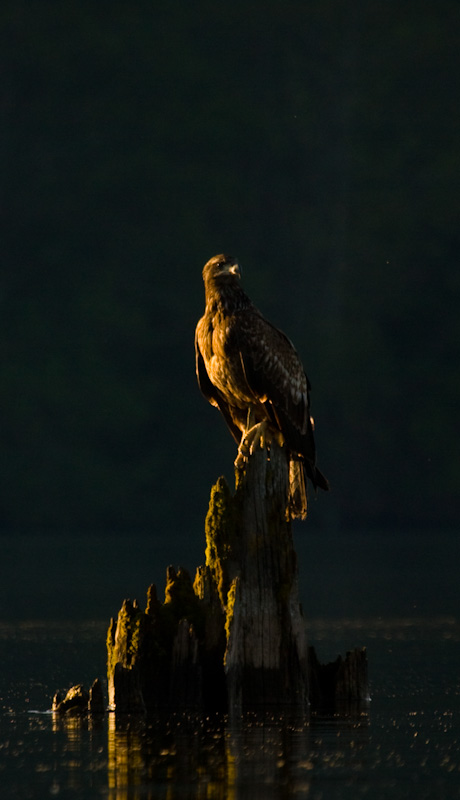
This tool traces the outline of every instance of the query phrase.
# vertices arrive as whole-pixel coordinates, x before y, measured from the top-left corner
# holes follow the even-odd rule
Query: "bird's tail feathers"
[[[320,488],[325,491],[329,491],[329,483],[325,476],[321,472],[316,466],[307,460],[304,461],[306,474],[312,483],[316,492],[317,488]]]
[[[316,466],[315,469],[315,488],[319,487],[325,491],[329,491],[329,483],[327,479]]]
[[[291,456],[289,467],[289,511],[291,519],[305,519],[307,515],[307,477],[311,480],[316,491],[318,487],[325,491],[329,491],[329,482],[317,467],[299,458],[295,458]]]
[[[307,489],[305,469],[303,461],[298,459],[291,458],[289,465],[289,511],[291,519],[305,519],[307,515]]]

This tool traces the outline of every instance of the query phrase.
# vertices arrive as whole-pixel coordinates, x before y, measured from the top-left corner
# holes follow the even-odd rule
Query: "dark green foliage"
[[[0,526],[4,529],[130,529],[199,527],[211,480],[230,465],[236,451],[221,419],[200,397],[194,379],[193,331],[203,306],[200,268],[213,253],[228,250],[241,258],[245,286],[257,305],[295,341],[312,380],[319,462],[334,490],[309,510],[318,525],[451,524],[458,520],[460,465],[454,441],[459,391],[460,283],[458,266],[459,10],[458,3],[322,3],[182,4],[58,2],[20,3],[5,0],[1,9],[2,122],[0,156],[2,171],[2,231],[0,419]]]

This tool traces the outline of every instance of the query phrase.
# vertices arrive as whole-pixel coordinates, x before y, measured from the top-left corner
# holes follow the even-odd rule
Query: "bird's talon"
[[[243,469],[244,466],[248,459],[249,458],[242,453],[244,452],[239,451],[236,459],[235,460],[234,465],[236,469]]]

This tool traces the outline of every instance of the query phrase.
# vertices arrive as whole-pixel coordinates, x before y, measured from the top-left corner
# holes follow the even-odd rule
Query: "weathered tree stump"
[[[320,666],[312,649],[308,652],[305,625],[298,594],[298,571],[288,510],[288,463],[283,448],[273,441],[269,451],[258,448],[237,475],[235,493],[231,492],[224,478],[220,478],[212,489],[206,524],[206,562],[197,571],[193,586],[187,570],[168,568],[164,603],[159,602],[154,585],[149,588],[146,611],[142,611],[136,601],[125,600],[116,620],[111,621],[107,637],[109,707],[120,713],[149,713],[162,709],[229,710],[238,712],[277,705],[288,706],[304,713],[308,703],[321,704],[331,700],[368,698],[367,665],[364,651],[357,651],[332,665]]]

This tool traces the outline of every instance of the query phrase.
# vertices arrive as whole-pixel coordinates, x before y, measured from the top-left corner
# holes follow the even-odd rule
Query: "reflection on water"
[[[63,719],[57,714],[51,714],[51,724],[52,730],[55,735],[55,753],[60,766],[65,765],[65,770],[59,769],[50,788],[50,793],[61,797],[63,792],[79,793],[82,787],[82,772],[99,773],[104,774],[107,766],[106,751],[104,744],[105,733],[102,719],[93,721],[85,717],[70,716]]]
[[[48,785],[49,794],[86,798],[103,795],[113,800],[151,800],[155,798],[201,800],[250,800],[297,797],[311,800],[373,798],[460,798],[460,752],[458,703],[448,710],[428,702],[422,708],[412,698],[376,702],[377,709],[356,708],[344,714],[316,715],[301,719],[284,714],[247,715],[233,722],[220,715],[209,717],[177,715],[148,722],[138,718],[121,718],[111,714],[95,723],[87,719],[52,717],[52,731],[56,737],[53,753],[59,765],[56,775]]]
[[[198,717],[193,720],[186,717],[180,721],[176,719],[149,726],[139,721],[120,720],[111,714],[108,721],[108,777],[109,797],[115,800],[127,798],[162,796],[169,798],[183,796],[184,788],[187,788],[187,796],[199,798],[211,796],[218,798],[227,797],[228,776],[223,728],[218,723],[208,728]]]
[[[224,717],[175,717],[150,724],[108,716],[108,784],[110,799],[166,797],[171,800],[185,796],[199,800],[211,797],[224,800],[249,796],[278,796],[280,792],[299,793],[308,791],[316,769],[342,770],[360,761],[362,752],[369,740],[368,715],[365,710],[357,711],[354,715],[346,718],[335,716],[328,718],[294,719],[284,714],[247,715],[231,723]]]
[[[368,707],[339,710],[334,714],[312,714],[309,719],[297,719],[285,714],[248,715],[235,721],[224,717],[175,716],[147,721],[108,714],[100,719],[61,718],[46,711],[56,688],[63,689],[82,679],[88,686],[95,676],[94,665],[99,651],[104,669],[103,626],[52,626],[0,627],[0,798],[43,800],[50,797],[79,800],[108,797],[112,800],[148,800],[152,798],[203,800],[230,798],[241,800],[304,798],[311,800],[350,800],[363,797],[420,800],[460,798],[460,625],[453,619],[428,621],[392,620],[318,622],[310,625],[310,638],[323,662],[356,645],[368,645],[372,700]]]

